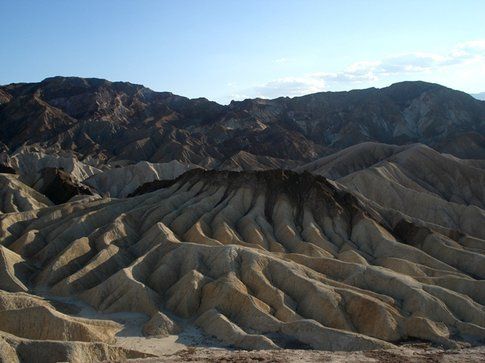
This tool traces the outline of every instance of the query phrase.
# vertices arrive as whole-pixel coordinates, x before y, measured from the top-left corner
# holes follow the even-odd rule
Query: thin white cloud
[[[455,77],[458,86],[463,87],[458,80],[469,78],[471,73],[485,69],[485,40],[475,40],[459,44],[446,54],[440,54],[416,52],[393,55],[380,60],[363,61],[355,62],[339,72],[334,73],[322,72],[314,73],[296,77],[284,77],[244,90],[243,94],[253,97],[273,98],[281,96],[297,96],[332,89],[348,89],[366,85],[374,85],[380,82],[397,78],[405,79],[410,77],[423,76],[430,80],[437,82]],[[439,75],[440,79],[434,79]],[[484,77],[485,75],[476,75]]]
[[[283,57],[273,60],[274,63],[279,64],[286,64],[292,61],[291,60],[291,59],[286,57]]]
[[[325,81],[323,78],[310,75],[305,77],[287,77],[268,82],[254,87],[250,93],[255,95],[256,97],[273,98],[281,96],[299,96],[305,94],[318,92],[325,89]],[[284,95],[280,92],[284,90]]]

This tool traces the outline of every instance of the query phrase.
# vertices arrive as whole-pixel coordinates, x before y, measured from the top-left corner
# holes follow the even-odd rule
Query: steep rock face
[[[58,296],[78,296],[98,310],[106,312],[141,312],[151,316],[153,324],[170,328],[171,323],[160,314],[161,307],[182,319],[190,319],[207,333],[238,347],[256,349],[287,347],[305,347],[327,350],[363,350],[390,347],[405,339],[422,339],[448,347],[455,347],[462,342],[481,344],[485,339],[485,321],[483,283],[485,276],[485,241],[479,236],[448,233],[407,220],[390,218],[323,177],[285,171],[241,172],[191,170],[154,192],[120,200],[98,200],[53,207],[26,213],[0,215],[0,240],[3,246],[35,266],[35,271],[25,285]],[[484,224],[485,217],[478,215],[467,222],[475,229]]]
[[[381,89],[370,89],[345,92],[325,92],[300,97],[269,100],[258,99],[233,102],[226,107],[204,99],[189,99],[164,92],[156,92],[139,85],[95,79],[54,77],[38,83],[6,85],[0,88],[3,101],[0,105],[0,140],[13,150],[26,143],[54,146],[103,159],[161,162],[176,160],[206,166],[209,160],[225,160],[242,151],[255,155],[281,159],[308,161],[361,142],[374,141],[398,144],[420,142],[463,158],[483,158],[485,154],[485,104],[464,93],[433,84],[421,82],[403,82]]]

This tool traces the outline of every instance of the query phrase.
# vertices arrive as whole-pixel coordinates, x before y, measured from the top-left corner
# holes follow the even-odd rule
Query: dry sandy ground
[[[76,312],[72,311],[75,315],[93,319],[103,319],[112,320],[124,325],[124,329],[118,333],[116,345],[156,355],[160,358],[138,359],[130,360],[130,362],[148,363],[169,362],[205,362],[228,363],[259,362],[265,363],[294,362],[304,363],[325,362],[336,362],[340,363],[355,362],[374,362],[385,363],[424,362],[428,363],[443,362],[455,363],[470,362],[485,362],[485,346],[472,348],[465,348],[458,350],[446,350],[432,347],[427,344],[405,344],[396,349],[384,350],[349,352],[337,352],[306,350],[248,351],[234,350],[209,337],[188,321],[171,316],[184,328],[181,334],[160,338],[147,338],[142,335],[142,325],[149,320],[145,314],[135,313],[99,313],[86,304],[76,299],[68,298],[50,298],[59,303],[67,303],[71,308],[76,307]]]
[[[145,338],[139,333],[141,320],[137,323],[132,320],[126,329],[121,332],[118,337],[117,345],[156,355],[160,358],[131,360],[134,362],[145,363],[168,362],[205,362],[228,363],[259,362],[265,363],[290,362],[310,363],[319,362],[336,362],[340,363],[357,362],[401,363],[408,362],[451,362],[455,363],[470,362],[485,362],[485,347],[471,348],[456,350],[445,350],[431,347],[426,344],[413,344],[401,346],[397,349],[360,352],[334,352],[307,350],[251,351],[234,350],[208,337],[195,327],[186,324],[183,331],[179,336],[174,335],[163,338]]]
[[[300,350],[260,351],[233,351],[225,349],[213,349],[189,347],[175,353],[163,355],[159,358],[154,359],[132,360],[132,362],[148,363],[163,362],[208,362],[227,363],[260,362],[266,363],[287,362],[313,363],[318,362],[373,362],[390,363],[419,362],[452,362],[456,363],[469,362],[485,362],[485,347],[466,349],[455,351],[444,351],[440,349],[432,348],[404,347],[391,350],[381,350],[362,352],[335,352]]]

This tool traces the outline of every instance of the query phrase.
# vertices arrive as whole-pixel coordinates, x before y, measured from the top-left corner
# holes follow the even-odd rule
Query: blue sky
[[[426,80],[469,92],[485,91],[485,0],[362,1],[288,0],[206,0],[190,1],[106,0],[102,1],[48,0],[42,1],[0,0],[0,84],[38,81],[53,75],[95,77],[140,83],[159,91],[169,91],[190,97],[205,97],[223,103],[248,97],[263,97],[292,96],[326,90],[347,90],[356,88],[381,87],[402,80]]]

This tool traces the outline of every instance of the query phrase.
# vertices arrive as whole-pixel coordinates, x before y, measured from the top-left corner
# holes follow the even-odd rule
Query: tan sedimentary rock
[[[485,171],[477,160],[463,160],[446,154],[442,154],[422,144],[417,144],[402,146],[373,143],[368,142],[356,145],[297,168],[300,171],[309,171],[338,181],[349,189],[362,195],[366,198],[391,211],[397,211],[425,223],[461,232],[481,239],[485,238],[485,229],[475,222],[483,218],[485,205]]]
[[[20,337],[37,340],[84,341],[97,341],[111,343],[115,342],[114,334],[122,328],[119,325],[112,322],[89,319],[83,319],[70,317],[45,306],[37,306],[28,308],[0,311],[0,330],[7,332]]]
[[[252,349],[296,347],[330,350],[362,350],[388,348],[405,339],[421,339],[452,348],[464,342],[476,344],[485,340],[485,318],[482,274],[483,240],[478,236],[451,233],[440,227],[435,229],[394,213],[391,218],[366,200],[357,198],[326,179],[308,174],[278,171],[236,173],[194,170],[189,172],[154,192],[120,200],[95,200],[62,205],[41,210],[0,216],[3,246],[34,266],[36,271],[28,283],[30,288],[41,288],[54,295],[78,296],[97,310],[108,313],[125,312],[145,312],[152,320],[145,326],[146,333],[161,335],[174,332],[172,324],[160,312],[167,311],[198,325],[207,333],[237,347]],[[476,216],[467,222],[470,230],[477,230],[485,221],[485,217]],[[45,313],[46,307],[24,307]]]
[[[0,174],[0,213],[10,213],[21,212],[45,207],[53,205],[53,204],[48,198],[20,181],[18,175],[10,174]]]
[[[65,362],[81,363],[88,362],[113,361],[123,361],[129,359],[154,357],[153,355],[110,345],[99,342],[88,343],[90,342],[56,341],[43,341],[26,339],[17,337],[8,333],[0,332],[0,360],[7,362],[21,362],[25,361],[42,363]]]
[[[162,337],[167,336],[171,334],[177,334],[182,331],[181,327],[175,322],[162,312],[157,312],[152,316],[148,322],[143,325],[142,331],[145,336],[149,336]]]
[[[13,292],[27,291],[27,287],[25,285],[25,281],[33,269],[25,262],[23,258],[14,252],[7,248],[0,246],[0,291],[3,290]]]
[[[84,341],[97,341],[111,343],[115,341],[114,336],[121,328],[121,326],[111,321],[76,318],[57,311],[53,305],[47,301],[30,294],[22,293],[14,293],[2,292],[0,289],[0,330],[23,338],[39,340]]]

